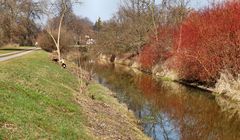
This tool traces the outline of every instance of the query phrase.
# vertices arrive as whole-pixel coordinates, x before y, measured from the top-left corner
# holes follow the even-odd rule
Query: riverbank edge
[[[120,65],[131,68],[133,71],[137,71],[151,75],[152,75],[152,77],[156,79],[160,79],[164,81],[169,81],[178,83],[184,85],[200,89],[200,90],[204,90],[210,92],[216,96],[220,94],[221,93],[217,93],[213,88],[205,87],[205,86],[194,83],[191,83],[181,80],[174,79],[170,77],[166,76],[158,76],[157,72],[156,74],[155,74],[149,71],[144,71],[143,69],[139,68],[141,67],[137,64],[138,63],[131,60],[121,59],[123,60],[116,60],[113,62],[110,61],[111,57],[107,57],[108,56],[101,58],[102,57],[97,58],[96,61],[102,63],[111,64],[115,64]]]
[[[122,59],[117,57],[116,56],[115,61],[111,61],[111,56],[102,55],[95,60],[101,63],[112,64],[121,65],[127,67],[131,69],[135,72],[139,73],[140,72],[152,75],[153,78],[159,80],[173,82],[183,85],[201,90],[208,92],[215,97],[215,99],[219,106],[221,107],[222,111],[227,112],[232,119],[232,117],[236,117],[240,118],[240,100],[239,100],[230,94],[226,93],[221,93],[217,92],[214,88],[203,86],[205,85],[200,85],[196,83],[190,83],[186,81],[175,79],[171,77],[165,76],[159,76],[158,72],[157,74],[156,72],[155,74],[149,71],[145,71],[141,69],[138,63],[133,60],[128,59],[124,58]]]
[[[87,119],[87,127],[89,132],[94,138],[99,139],[107,139],[111,140],[114,139],[145,140],[151,139],[144,133],[140,124],[140,120],[138,120],[132,111],[128,109],[127,105],[123,103],[120,103],[116,97],[116,93],[113,92],[109,89],[98,83],[94,80],[90,81],[83,81],[90,84],[85,88],[83,93],[75,93],[76,101],[83,109],[83,113]],[[68,68],[69,72],[76,76],[79,76],[78,72],[79,68],[74,62],[68,61]],[[89,74],[86,70],[81,69],[82,73]]]

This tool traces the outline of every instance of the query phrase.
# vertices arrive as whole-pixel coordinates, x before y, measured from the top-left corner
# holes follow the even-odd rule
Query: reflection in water
[[[126,103],[130,109],[134,111],[135,115],[142,120],[142,125],[146,134],[147,134],[155,140],[168,140],[172,139],[191,140],[232,140],[240,138],[240,124],[238,119],[233,120],[229,120],[225,114],[221,112],[214,99],[214,97],[209,95],[209,93],[190,88],[188,88],[172,82],[156,82],[151,76],[143,74],[137,75],[129,71],[129,69],[120,67],[116,68],[112,65],[98,65],[94,64],[93,69],[96,74],[96,80],[113,91],[117,93],[117,98],[122,102]]]

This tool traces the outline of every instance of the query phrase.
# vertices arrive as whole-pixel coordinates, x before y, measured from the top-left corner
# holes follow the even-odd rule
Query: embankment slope
[[[46,52],[38,51],[22,57],[1,63],[0,74],[0,139],[79,139],[83,140],[100,139],[148,139],[140,130],[132,112],[127,110],[126,106],[121,104],[113,97],[114,93],[103,87],[95,83],[91,83],[87,88],[85,92],[81,94],[79,92],[79,84],[77,77],[68,70],[62,68],[50,61]],[[95,99],[90,98],[93,95]]]

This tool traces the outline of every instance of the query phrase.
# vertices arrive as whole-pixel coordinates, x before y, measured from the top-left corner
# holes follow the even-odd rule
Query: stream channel
[[[93,64],[91,65],[88,64],[84,66],[88,71],[92,70],[95,74],[94,79],[104,86],[116,93],[116,97],[121,103],[125,103],[129,109],[133,111],[136,117],[141,121],[141,125],[145,134],[155,140],[235,140],[240,139],[240,122],[239,118],[231,117],[218,106],[214,96],[210,93],[193,88],[184,86],[173,82],[157,80],[153,79],[151,75],[140,73],[138,74],[131,69],[126,67],[114,65]]]

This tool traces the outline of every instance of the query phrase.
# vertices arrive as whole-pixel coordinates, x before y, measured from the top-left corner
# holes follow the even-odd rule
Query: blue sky
[[[83,17],[88,17],[91,21],[95,22],[98,18],[99,17],[101,17],[102,20],[107,20],[111,18],[113,14],[117,11],[118,7],[119,3],[120,5],[120,0],[82,0],[82,4],[79,6],[75,7],[75,9],[74,9],[77,15],[79,15]]]
[[[75,11],[77,15],[84,17],[88,17],[92,22],[94,22],[99,18],[97,17],[101,17],[102,20],[106,20],[110,19],[117,10],[120,3],[120,0],[82,0],[82,4],[81,5],[74,8],[74,12]],[[206,6],[208,2],[207,1],[209,0],[192,0],[191,4],[190,5],[195,8],[200,8]]]

